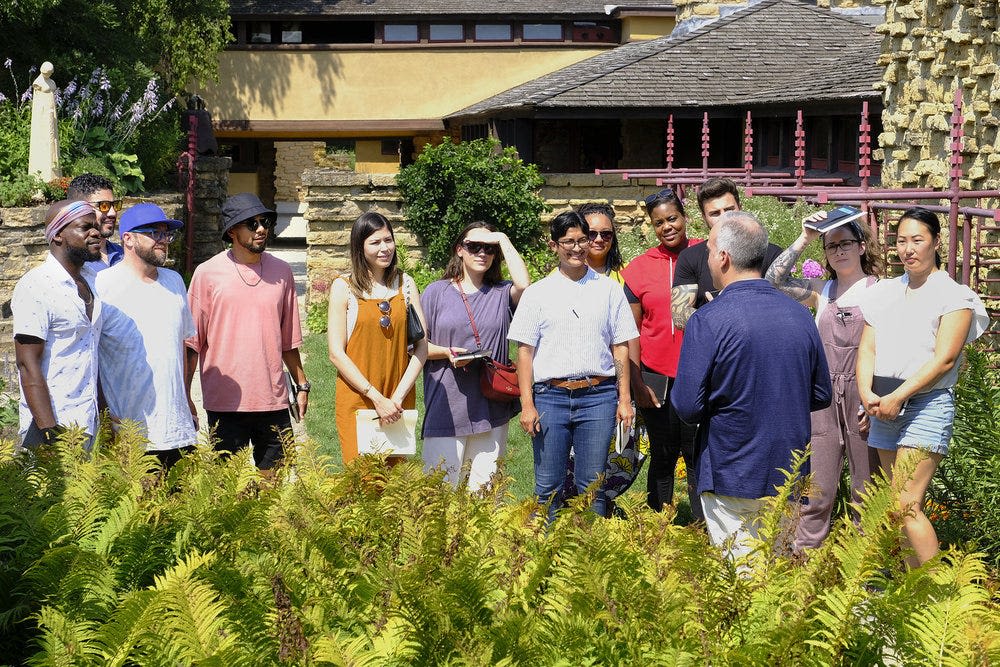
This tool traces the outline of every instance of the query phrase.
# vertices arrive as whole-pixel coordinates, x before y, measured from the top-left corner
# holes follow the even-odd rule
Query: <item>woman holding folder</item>
[[[665,189],[644,199],[644,204],[659,243],[629,263],[623,271],[625,293],[639,332],[639,338],[630,341],[629,354],[632,394],[647,427],[650,440],[650,463],[647,480],[647,504],[658,512],[663,505],[673,503],[675,467],[679,456],[683,456],[688,470],[694,470],[694,444],[695,426],[682,423],[671,405],[669,395],[675,377],[684,331],[675,328],[671,314],[670,291],[678,254],[690,245],[698,244],[700,239],[689,239],[686,234],[686,217],[683,204],[672,190]],[[692,513],[696,519],[703,519],[700,502],[694,495],[694,487],[689,483],[688,490]]]
[[[914,553],[907,560],[912,567],[919,566],[937,555],[939,548],[936,532],[923,512],[926,490],[950,443],[955,413],[954,391],[964,346],[979,337],[990,323],[982,301],[969,287],[957,283],[940,268],[940,222],[936,214],[919,206],[904,211],[897,228],[896,250],[906,272],[902,277],[884,281],[868,291],[861,304],[865,325],[861,339],[857,369],[858,383],[863,406],[872,420],[869,445],[877,449],[880,460],[891,479],[900,467],[917,465],[901,488],[899,500],[904,534]]]
[[[411,277],[399,270],[393,230],[388,219],[375,211],[361,214],[352,227],[350,236],[351,274],[341,276],[330,286],[328,332],[329,358],[337,369],[335,415],[344,464],[348,463],[358,456],[357,427],[357,410],[374,409],[382,425],[402,420],[404,410],[415,408],[415,384],[427,355],[427,337],[415,342],[410,355],[407,340],[407,305],[412,304],[422,324],[424,319],[417,289]]]

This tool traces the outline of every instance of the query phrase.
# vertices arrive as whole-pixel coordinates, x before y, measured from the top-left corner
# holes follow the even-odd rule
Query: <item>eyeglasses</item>
[[[391,311],[391,306],[388,300],[382,300],[377,305],[379,310],[382,314],[379,320],[379,325],[384,329],[388,328],[391,323],[390,315]]]
[[[672,189],[666,188],[657,193],[645,197],[644,202],[647,207],[659,200],[672,199],[676,198],[676,196]]]
[[[834,254],[838,252],[847,252],[852,248],[854,244],[860,244],[860,241],[853,239],[845,240],[835,243],[830,243],[823,246],[827,254]]]
[[[571,250],[575,247],[588,248],[591,242],[589,238],[583,237],[585,238],[573,239],[562,239],[555,242],[565,250]]]
[[[273,230],[276,222],[265,216],[256,216],[243,222],[243,223],[249,231],[256,233],[260,227],[269,232]]]
[[[599,238],[606,242],[611,242],[614,238],[615,234],[613,230],[606,230],[598,231],[592,230],[588,232],[589,241],[595,241]]]
[[[176,231],[170,230],[160,230],[145,228],[132,229],[131,232],[141,234],[149,237],[155,241],[153,242],[164,242],[168,244],[173,242],[177,235]]]
[[[117,211],[121,211],[123,200],[121,199],[114,200],[94,201],[89,203],[101,213],[108,213],[112,207]]]
[[[471,241],[463,241],[462,244],[469,253],[475,255],[481,252],[485,252],[486,255],[491,256],[495,255],[499,249],[499,245],[497,244]]]

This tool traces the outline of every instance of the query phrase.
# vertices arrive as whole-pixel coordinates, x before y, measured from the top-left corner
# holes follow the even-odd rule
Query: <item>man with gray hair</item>
[[[749,553],[746,537],[756,537],[758,516],[766,496],[773,495],[785,479],[780,470],[790,469],[795,450],[804,450],[811,437],[809,412],[829,406],[832,393],[823,347],[809,311],[760,278],[768,243],[767,232],[750,212],[726,212],[712,228],[707,242],[709,270],[720,295],[697,310],[688,321],[671,400],[682,420],[699,424],[695,481],[712,542],[734,559]]]

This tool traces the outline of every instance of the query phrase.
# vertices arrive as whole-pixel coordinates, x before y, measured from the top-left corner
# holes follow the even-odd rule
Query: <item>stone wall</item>
[[[304,171],[317,166],[317,162],[325,153],[325,142],[319,141],[275,142],[276,158],[274,180],[276,201],[296,202],[304,200],[304,191],[301,187],[301,176]]]
[[[197,159],[196,164],[195,211],[194,220],[195,227],[194,264],[196,266],[220,251],[225,245],[221,239],[221,227],[220,218],[222,205],[228,195],[228,185],[229,171],[232,165],[232,158],[202,156]],[[178,271],[184,265],[179,262]]]
[[[1000,101],[1000,39],[997,3],[972,0],[875,0],[886,7],[886,20],[877,30],[884,35],[880,65],[884,68],[883,81],[886,103],[883,113],[883,132],[878,138],[882,153],[874,156],[885,159],[881,178],[887,186],[946,188],[948,184],[950,120],[956,86],[961,87],[964,106],[963,189],[995,189],[1000,187],[1000,146],[997,141],[1000,116],[997,106]]]
[[[393,223],[397,242],[405,247],[409,260],[420,261],[423,257],[423,249],[415,235],[407,230],[402,209],[402,199],[393,174],[366,174],[346,173],[325,169],[312,169],[303,174],[303,186],[306,192],[308,230],[307,269],[308,278],[307,301],[311,303],[326,298],[330,283],[339,272],[349,271],[349,238],[352,224],[361,213],[372,210],[382,213]],[[581,174],[546,174],[541,194],[552,209],[540,222],[545,223],[561,211],[588,202],[609,202],[616,210],[616,220],[622,232],[646,220],[641,204],[642,197],[657,189],[653,182],[636,184],[615,175],[600,176]]]

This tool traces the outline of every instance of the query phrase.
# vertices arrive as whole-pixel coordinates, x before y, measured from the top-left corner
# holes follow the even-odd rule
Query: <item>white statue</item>
[[[40,176],[43,181],[48,182],[61,175],[59,164],[58,129],[55,99],[56,86],[50,77],[54,70],[53,65],[46,60],[41,66],[39,75],[32,84],[32,100],[31,130],[28,173]]]

